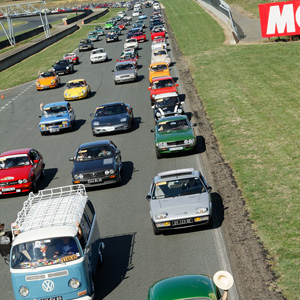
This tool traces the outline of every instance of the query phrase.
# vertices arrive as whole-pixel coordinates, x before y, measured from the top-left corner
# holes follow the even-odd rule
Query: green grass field
[[[232,168],[236,179],[246,201],[246,206],[254,223],[254,227],[271,256],[272,267],[279,277],[278,285],[289,300],[300,294],[300,257],[299,252],[300,208],[298,196],[300,177],[299,172],[300,160],[299,133],[300,121],[299,106],[300,92],[298,86],[300,71],[298,58],[299,43],[274,43],[270,44],[225,46],[223,31],[215,21],[192,0],[163,0],[168,18],[182,52],[187,57],[198,92],[201,97],[219,143],[223,155]]]

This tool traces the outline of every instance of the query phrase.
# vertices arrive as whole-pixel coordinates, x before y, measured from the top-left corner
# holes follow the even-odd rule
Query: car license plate
[[[115,127],[106,127],[105,130],[108,131],[114,131],[115,129]]]
[[[51,129],[50,127],[50,132],[58,132],[59,131],[59,127],[52,127]]]
[[[193,219],[191,218],[187,219],[185,219],[173,221],[172,224],[174,226],[186,224],[190,224],[193,223]]]
[[[102,182],[102,179],[100,178],[98,179],[92,179],[88,180],[88,183],[91,184],[95,183]]]
[[[13,191],[15,190],[15,187],[12,187],[8,188],[2,188],[2,192]]]
[[[172,147],[174,148],[169,148],[169,151],[174,151],[183,150],[183,147]]]
[[[39,299],[42,300],[63,300],[63,297],[61,296],[56,296],[58,297],[54,297]]]

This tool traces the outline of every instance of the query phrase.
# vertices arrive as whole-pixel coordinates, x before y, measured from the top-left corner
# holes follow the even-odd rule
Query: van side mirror
[[[211,194],[212,188],[211,186],[207,186],[207,190],[209,194],[210,192]]]
[[[74,161],[74,157],[70,157],[69,160],[70,161]]]

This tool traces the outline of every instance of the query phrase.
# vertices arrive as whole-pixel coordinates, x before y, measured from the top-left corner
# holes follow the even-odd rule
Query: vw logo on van
[[[45,280],[42,285],[43,290],[47,292],[49,292],[53,291],[54,287],[54,285],[53,281],[49,280]]]

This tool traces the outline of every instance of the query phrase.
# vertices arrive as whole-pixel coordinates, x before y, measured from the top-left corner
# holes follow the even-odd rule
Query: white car
[[[132,48],[137,49],[138,49],[139,46],[137,40],[135,39],[127,39],[125,40],[124,49]]]
[[[134,17],[138,17],[142,11],[134,11],[132,15]]]
[[[132,17],[130,16],[125,16],[123,19],[123,20],[128,21],[132,21]]]
[[[108,58],[106,51],[105,52],[104,48],[99,48],[92,50],[92,51],[90,55],[90,60],[92,64],[98,62],[102,62],[107,60]]]
[[[152,43],[151,47],[152,51],[157,50],[163,49],[167,49],[167,46],[165,38],[157,38],[152,41]]]
[[[156,25],[158,26],[154,26],[152,29],[153,32],[157,31],[155,30],[160,31],[164,31],[165,33],[166,29],[163,25]]]
[[[161,62],[165,62],[169,66],[171,61],[167,51],[166,49],[158,49],[160,50],[156,50],[152,51],[151,60],[151,64]]]

